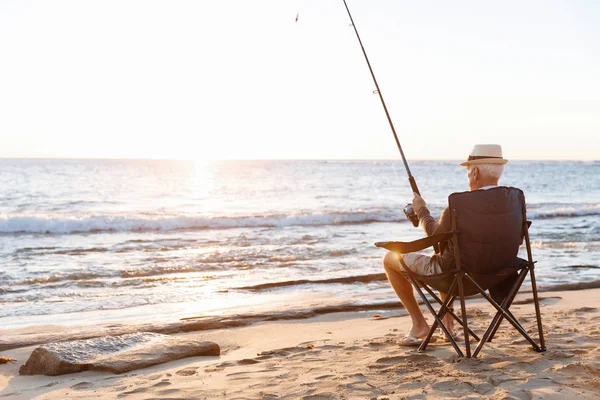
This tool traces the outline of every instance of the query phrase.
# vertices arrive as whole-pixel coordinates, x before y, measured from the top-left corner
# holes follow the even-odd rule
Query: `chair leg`
[[[458,274],[458,287],[460,300],[461,304],[461,308],[463,323],[463,328],[465,343],[466,348],[467,358],[471,358],[470,340],[469,336],[468,327],[468,323],[465,304],[465,300],[463,284],[463,276],[464,274],[461,270]]]
[[[438,326],[438,325],[443,326],[443,322],[438,324],[438,320],[442,321],[447,312],[453,313],[449,305],[452,304],[456,297],[456,290],[457,282],[455,278],[449,289],[447,296],[445,300],[441,301],[429,287],[425,284],[421,285],[441,306],[437,314],[437,318],[434,317],[434,322],[433,322],[427,337],[425,341],[421,345],[418,349],[423,352],[426,348],[432,336],[435,332]]]
[[[487,342],[492,330],[493,325],[495,321],[499,320],[504,312],[504,316],[513,326],[532,346],[534,350],[539,352],[544,351],[530,336],[525,330],[523,326],[516,320],[513,315],[505,310],[498,310],[498,311],[492,323],[488,328],[484,334],[481,341],[478,344],[473,354],[473,357],[476,357],[485,343]],[[485,292],[480,293],[486,298]],[[487,301],[493,301],[491,298]]]
[[[443,304],[442,300],[438,298],[434,291],[425,285],[426,286],[423,286],[428,293],[435,299],[437,303],[441,305]],[[463,325],[462,319],[457,316],[454,312],[452,307],[448,307],[448,312],[462,327]],[[480,339],[469,327],[468,329],[469,333],[475,340],[479,341]],[[454,298],[448,304],[452,304],[456,297],[455,295]]]
[[[490,331],[490,335],[486,341],[487,342],[491,342],[496,329],[500,326],[501,321],[503,320],[504,316],[501,312],[497,312],[496,316],[495,317],[490,325],[490,327],[496,327]],[[523,326],[512,313],[511,311],[502,305],[501,306],[501,307],[518,325],[521,329],[521,330],[525,331],[525,328]]]
[[[456,352],[458,353],[459,357],[464,357],[462,350],[458,346],[453,338],[450,334],[445,326],[427,299],[420,287],[416,284],[415,280],[411,277],[411,281],[428,309],[433,316],[435,320],[440,327],[444,332],[449,339]],[[419,350],[424,350],[426,347],[430,338],[435,330],[431,328],[427,338],[423,342],[419,348]],[[452,286],[455,286],[456,282],[456,278],[453,282]],[[449,295],[446,300],[448,300],[452,297]]]
[[[512,315],[508,313],[489,296],[485,292],[477,282],[473,278],[466,274],[467,277],[485,299],[497,309],[497,313],[494,319],[495,321],[502,314],[515,328],[526,340],[528,340],[536,351],[542,351],[535,341],[530,337],[518,321],[515,320]],[[479,352],[489,337],[494,326],[494,321],[493,321],[488,328],[484,334],[475,351],[473,357],[476,357]]]
[[[478,343],[474,351],[473,355],[474,359],[478,355],[484,344],[488,341],[490,341],[488,339],[491,335],[491,331],[490,328],[491,328],[499,326],[501,314],[502,313],[498,311],[494,317],[488,329],[484,334],[482,338]]]
[[[537,348],[536,350],[541,352],[546,351],[545,341],[543,331],[540,308],[535,277],[534,270],[531,266],[530,272],[530,276],[532,284],[532,289],[534,300],[538,330],[540,342],[539,351]]]
[[[522,284],[526,277],[528,269],[526,268],[519,273],[519,276],[508,295],[504,300],[501,306],[504,309],[508,310],[517,294]],[[494,327],[487,341],[491,342],[500,326],[503,319],[503,315],[500,315],[499,319],[494,322]]]
[[[447,306],[452,300],[456,296],[449,296],[444,303],[441,304],[441,308],[437,315],[437,319],[434,313],[434,321],[431,326],[428,334],[419,347],[419,351],[425,351],[431,338],[435,332],[438,326],[438,319],[441,321],[445,314],[445,310],[447,310]],[[421,290],[421,286],[420,287],[415,279],[412,284],[416,284],[415,288],[419,291],[421,297],[425,299],[424,295]],[[428,292],[432,292],[425,283],[422,285]],[[454,284],[450,290],[451,294],[454,290]],[[427,302],[427,300],[423,300]]]
[[[440,304],[441,306],[437,314],[437,318],[432,324],[428,336],[430,338],[441,324],[438,324],[437,319],[443,321],[443,319],[450,309],[447,306],[453,302],[456,297],[455,294],[451,296],[447,296],[446,300]],[[419,350],[424,351],[426,348],[429,340],[424,345],[420,346]]]
[[[518,280],[513,287],[501,307],[509,313],[516,322],[518,322],[514,316],[510,311],[509,308],[512,304],[520,287],[525,279],[528,271],[531,275],[533,298],[534,296],[534,303],[536,314],[540,344],[539,346],[533,346],[534,350],[541,352],[546,350],[545,342],[543,334],[543,329],[541,319],[541,314],[539,306],[539,301],[535,279],[534,268],[526,268],[521,272]],[[491,342],[497,331],[503,319],[501,314],[496,322],[493,323],[494,327],[487,341]]]
[[[428,285],[423,282],[419,281],[415,278],[410,276],[406,276],[412,283],[416,290],[423,288],[428,292],[441,307],[438,316],[441,320],[445,316],[446,312],[450,313],[457,318],[453,312],[452,308],[447,306],[452,303],[456,297],[456,295],[451,295],[455,293],[456,285],[456,281],[453,281],[448,291],[450,295],[447,297],[447,301],[442,301]],[[439,324],[434,320],[432,328],[430,329],[433,333]],[[450,298],[448,301],[448,297]]]
[[[541,318],[537,288],[534,270],[534,264],[532,254],[530,241],[528,229],[528,225],[524,223],[524,235],[526,246],[528,258],[530,274],[532,286],[532,290],[534,299],[534,303],[536,314],[538,329],[538,333],[540,341],[540,346],[533,346],[536,351],[542,352],[546,350],[545,341],[543,333],[543,328]],[[523,211],[523,218],[526,222],[526,213],[524,208]]]

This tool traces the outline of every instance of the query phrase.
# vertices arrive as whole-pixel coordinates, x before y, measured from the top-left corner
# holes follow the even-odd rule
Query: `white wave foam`
[[[533,219],[555,218],[562,217],[572,217],[587,216],[600,215],[600,204],[587,204],[585,205],[570,206],[561,205],[533,211],[528,211],[527,216]]]
[[[315,226],[370,223],[375,222],[407,222],[400,210],[389,208],[380,208],[366,211],[362,210],[352,211],[320,212],[288,215],[278,214],[228,217],[174,216],[167,217],[147,215],[105,215],[74,217],[59,215],[13,215],[0,217],[0,233],[37,233],[60,234],[105,232],[129,232],[216,229],[258,227]],[[527,217],[535,219],[600,215],[600,204],[570,205],[545,205],[532,205]]]
[[[572,249],[583,248],[587,243],[567,242],[550,242],[538,241],[531,243],[531,247],[533,248],[546,249],[544,248],[557,249]]]
[[[140,216],[99,216],[77,217],[51,216],[10,216],[0,217],[0,233],[38,233],[59,234],[109,232],[166,231],[192,229],[222,229],[252,227],[318,226],[323,225],[358,224],[377,222],[405,222],[405,218],[400,212],[393,210],[382,210],[380,211],[362,211],[284,215],[278,214],[262,216],[222,217],[207,217],[185,216],[162,217]]]

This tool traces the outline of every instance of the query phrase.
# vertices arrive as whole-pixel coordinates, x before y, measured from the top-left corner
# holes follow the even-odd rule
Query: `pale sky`
[[[0,0],[0,157],[58,157],[226,159],[327,159],[400,158],[381,105],[342,0],[204,0],[188,1],[110,0],[32,1]],[[464,159],[474,143],[502,143],[506,159],[600,159],[600,2],[592,0],[465,1],[347,0],[408,159]]]

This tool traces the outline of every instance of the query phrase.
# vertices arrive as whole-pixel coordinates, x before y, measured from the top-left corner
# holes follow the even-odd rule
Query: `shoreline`
[[[399,300],[361,304],[352,304],[344,303],[332,305],[324,305],[311,308],[263,312],[250,312],[242,314],[233,314],[184,317],[172,322],[131,323],[125,324],[113,321],[109,321],[88,326],[75,326],[49,325],[9,329],[0,329],[0,353],[10,350],[39,345],[52,342],[72,340],[89,339],[109,335],[117,335],[141,332],[148,332],[164,334],[175,334],[230,329],[250,326],[258,323],[293,320],[304,320],[323,315],[374,311],[405,310]],[[600,289],[600,279],[588,282],[568,283],[542,286],[538,288],[539,293],[551,293]],[[360,282],[372,282],[374,277],[385,274],[372,274],[361,277],[340,278],[347,283]],[[524,296],[531,293],[525,286],[518,296]],[[274,283],[264,288],[278,287],[279,283]],[[544,296],[540,295],[540,299],[551,298],[553,296]],[[474,296],[470,299],[476,299],[480,296]],[[329,283],[330,279],[322,281]]]
[[[516,398],[570,398],[595,399],[600,393],[600,327],[600,310],[594,306],[600,303],[600,289],[587,289],[584,293],[577,291],[558,291],[540,301],[548,349],[545,353],[534,353],[516,331],[503,324],[495,341],[485,345],[479,359],[458,359],[450,346],[440,339],[422,354],[411,348],[397,346],[411,324],[404,311],[385,311],[377,314],[362,312],[328,314],[300,320],[263,321],[249,326],[220,330],[180,333],[176,335],[218,342],[222,349],[221,357],[188,358],[119,375],[91,371],[54,377],[16,375],[19,367],[34,347],[14,349],[1,354],[17,359],[19,363],[0,366],[0,396],[9,399],[42,398],[47,399],[78,398],[229,398],[348,399],[363,398],[411,399],[459,397],[493,399]],[[478,332],[485,328],[493,315],[491,307],[479,298],[468,299],[472,327]],[[533,306],[527,301],[529,294],[521,293],[511,309],[528,330],[535,324]]]

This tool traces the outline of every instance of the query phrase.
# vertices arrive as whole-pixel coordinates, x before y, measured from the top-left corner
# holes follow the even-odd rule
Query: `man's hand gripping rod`
[[[415,180],[411,173],[406,159],[402,149],[391,118],[388,111],[378,84],[367,55],[352,17],[349,9],[345,0],[343,0],[346,9],[357,37],[374,82],[376,87],[376,91],[379,96],[392,131],[394,136],[395,141],[400,152],[408,177],[410,185],[414,193],[420,194]],[[419,224],[419,220],[417,216],[414,212],[411,204],[409,202],[405,207],[403,211],[416,228]]]

